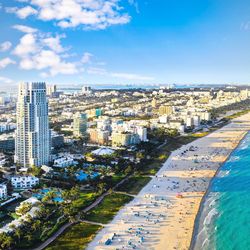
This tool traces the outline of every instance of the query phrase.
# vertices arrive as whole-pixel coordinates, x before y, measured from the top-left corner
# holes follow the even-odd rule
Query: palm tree
[[[0,236],[0,249],[3,250],[10,249],[11,247],[14,243],[13,237],[12,239],[9,235],[8,235],[5,233],[1,233]]]
[[[31,227],[33,231],[37,231],[41,225],[41,221],[39,220],[35,220]]]
[[[19,243],[22,235],[22,230],[20,228],[16,228],[14,231],[14,237],[17,238],[17,239]]]

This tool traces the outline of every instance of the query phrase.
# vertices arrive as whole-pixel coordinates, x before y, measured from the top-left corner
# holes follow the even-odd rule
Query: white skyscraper
[[[19,88],[17,106],[17,124],[16,135],[15,158],[16,163],[23,167],[40,166],[49,162],[50,158],[51,140],[50,135],[48,113],[48,102],[46,98],[46,83],[20,83]]]

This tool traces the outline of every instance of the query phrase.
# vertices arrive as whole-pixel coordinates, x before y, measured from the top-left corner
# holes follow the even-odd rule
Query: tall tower
[[[49,126],[48,111],[48,102],[46,98],[46,84],[42,82],[33,83],[20,83],[19,88],[17,106],[17,123],[15,147],[15,162],[23,167],[40,166],[43,164],[48,164],[50,157],[51,142]]]
[[[73,130],[74,130],[73,132],[74,136],[78,137],[82,137],[86,135],[87,125],[87,115],[85,114],[76,113],[74,117],[73,126]]]

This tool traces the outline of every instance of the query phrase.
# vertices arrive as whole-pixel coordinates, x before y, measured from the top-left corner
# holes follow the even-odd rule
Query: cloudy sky
[[[250,83],[250,3],[246,0],[118,0],[0,0],[0,84],[8,86],[20,81],[45,81],[49,83],[64,84],[87,84],[162,83]]]

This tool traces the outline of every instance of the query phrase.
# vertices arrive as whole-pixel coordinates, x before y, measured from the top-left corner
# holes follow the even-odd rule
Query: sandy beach
[[[152,179],[131,202],[121,209],[112,221],[98,233],[94,240],[89,244],[88,249],[149,249],[178,249],[185,250],[189,248],[191,242],[195,219],[197,214],[203,197],[209,186],[210,181],[214,176],[219,167],[237,146],[241,140],[250,129],[250,114],[246,114],[234,120],[229,124],[205,137],[201,138],[174,151],[156,175]],[[104,244],[108,241],[109,245]]]

